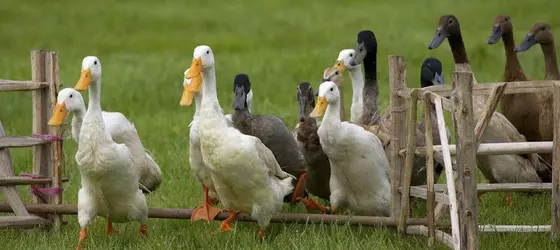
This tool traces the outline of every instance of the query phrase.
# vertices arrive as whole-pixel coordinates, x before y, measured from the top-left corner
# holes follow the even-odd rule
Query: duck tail
[[[277,192],[279,198],[282,199],[283,199],[283,197],[287,195],[293,191],[294,187],[292,183],[293,179],[294,178],[290,176],[281,180],[279,183],[279,188]]]

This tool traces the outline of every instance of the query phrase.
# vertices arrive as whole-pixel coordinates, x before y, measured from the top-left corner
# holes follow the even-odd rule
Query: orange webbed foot
[[[148,229],[146,224],[142,224],[140,227],[139,231],[141,235],[143,235],[145,237],[149,236],[148,235]]]
[[[229,216],[223,221],[222,222],[220,226],[220,231],[223,232],[232,231],[231,222],[236,218],[236,214],[234,211],[230,211],[229,214]]]
[[[307,179],[307,172],[304,172],[299,176],[297,184],[294,190],[291,202],[292,205],[295,205],[297,202],[299,197],[303,197],[305,182]]]
[[[193,222],[199,220],[204,220],[210,223],[216,216],[222,212],[222,209],[217,208],[207,203],[205,203],[194,210],[191,216],[191,221]]]
[[[79,250],[83,249],[82,248],[82,245],[85,240],[87,236],[87,229],[86,227],[82,227],[79,233],[79,241],[76,249]]]
[[[118,231],[113,228],[113,224],[111,220],[108,220],[107,222],[107,226],[106,237],[108,237],[114,234],[118,234],[120,232]]]
[[[301,202],[305,205],[307,212],[312,212],[310,211],[318,210],[322,212],[320,213],[327,214],[327,208],[324,206],[318,203],[312,199],[310,198],[299,198],[298,196],[298,200],[303,201]]]
[[[265,234],[265,230],[263,229],[259,229],[258,234],[259,238],[262,240],[264,240]]]

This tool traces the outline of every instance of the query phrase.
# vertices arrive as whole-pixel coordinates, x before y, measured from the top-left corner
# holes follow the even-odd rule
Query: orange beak
[[[92,82],[92,78],[91,69],[88,68],[87,70],[82,70],[81,73],[80,78],[74,88],[75,89],[79,91],[82,91],[87,89],[91,83]]]
[[[201,57],[197,58],[193,58],[192,63],[190,67],[189,71],[185,76],[185,78],[190,79],[200,75],[201,74],[203,70],[202,59]]]
[[[323,115],[328,105],[328,103],[325,97],[318,96],[318,101],[313,111],[311,112],[310,117],[315,118],[319,117]]]
[[[182,96],[180,103],[181,106],[190,106],[194,97],[195,93],[198,92],[202,84],[202,77],[203,76],[199,75],[190,79],[190,83],[184,86],[184,88]]]
[[[60,104],[57,103],[53,114],[51,118],[48,123],[48,125],[53,126],[58,126],[62,124],[68,113],[68,109],[66,108],[64,103]]]

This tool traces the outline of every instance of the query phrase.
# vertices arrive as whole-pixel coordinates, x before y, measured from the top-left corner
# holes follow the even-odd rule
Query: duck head
[[[489,38],[487,43],[490,44],[494,44],[498,42],[501,38],[504,33],[508,33],[512,32],[512,25],[510,17],[506,15],[498,15],[495,19],[495,20],[491,36]]]
[[[321,84],[318,91],[318,99],[314,109],[310,115],[310,117],[314,118],[322,116],[327,108],[329,103],[335,103],[339,101],[340,95],[338,88],[334,82],[330,81],[326,81]]]
[[[98,81],[101,77],[101,65],[100,61],[97,57],[93,56],[88,56],[83,59],[82,64],[81,74],[79,79],[77,83],[74,88],[79,91],[82,91],[87,89],[93,81]]]
[[[460,27],[459,23],[457,19],[454,15],[444,15],[440,17],[436,31],[432,40],[428,46],[428,49],[434,49],[440,46],[444,40],[448,37],[453,36],[460,36],[461,34]]]
[[[434,58],[427,58],[423,63],[421,67],[421,86],[422,88],[434,85],[440,85],[444,84],[444,78],[442,72],[442,65],[440,61],[438,59]]]
[[[343,78],[342,71],[338,69],[335,67],[329,67],[325,69],[323,73],[323,82],[326,81],[331,81],[335,82],[339,87],[343,82]]]
[[[57,101],[53,114],[48,122],[48,125],[53,126],[57,126],[61,125],[64,120],[67,116],[69,112],[79,111],[86,108],[84,102],[82,95],[76,90],[72,88],[65,88],[58,92]]]
[[[352,62],[354,55],[355,57],[355,50],[353,49],[345,49],[340,51],[337,59],[334,65],[334,68],[338,69],[342,74],[347,68],[349,70],[360,69],[361,63],[353,62],[356,64],[352,65],[351,64],[351,60]],[[360,59],[363,61],[363,58]]]
[[[202,86],[202,77],[204,70],[208,69],[213,67],[215,62],[213,53],[210,47],[206,45],[200,45],[195,48],[193,54],[193,59],[190,67],[188,71],[183,77],[192,81],[184,87],[183,94],[180,103],[181,106],[190,106],[195,93],[199,92]]]
[[[553,43],[553,35],[551,29],[549,25],[544,23],[536,23],[527,34],[525,38],[520,45],[515,48],[515,52],[521,52],[526,51],[536,44],[547,45]]]
[[[297,98],[299,106],[299,120],[300,122],[304,122],[306,118],[308,118],[310,113],[311,113],[315,105],[315,94],[311,85],[309,82],[302,82],[298,85],[297,90]]]
[[[363,30],[358,33],[357,38],[357,46],[354,50],[356,51],[353,54],[352,58],[349,63],[352,66],[357,66],[362,63],[364,59],[368,54],[372,54],[375,57],[377,53],[377,41],[375,36],[373,32],[369,30]]]
[[[234,79],[233,87],[234,97],[233,109],[236,110],[244,110],[244,109],[248,108],[247,98],[251,90],[251,84],[248,75],[244,74],[237,74]]]

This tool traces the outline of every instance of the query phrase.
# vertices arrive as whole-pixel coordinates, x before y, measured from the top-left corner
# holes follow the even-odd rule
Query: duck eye
[[[331,87],[330,90],[331,91],[333,91],[335,89]]]
[[[207,50],[206,54],[210,54],[208,53],[211,51]]]
[[[449,24],[453,24],[453,19],[449,19]]]
[[[97,61],[94,61],[94,65],[97,65]]]
[[[353,54],[352,53],[348,56],[353,57]]]
[[[72,93],[69,97],[69,98],[73,98],[73,94]]]
[[[543,31],[547,28],[543,26],[542,28],[541,26],[541,31]]]
[[[508,22],[509,20],[509,18],[505,18],[505,21]]]
[[[336,70],[335,75],[338,75],[340,73],[337,71]]]

